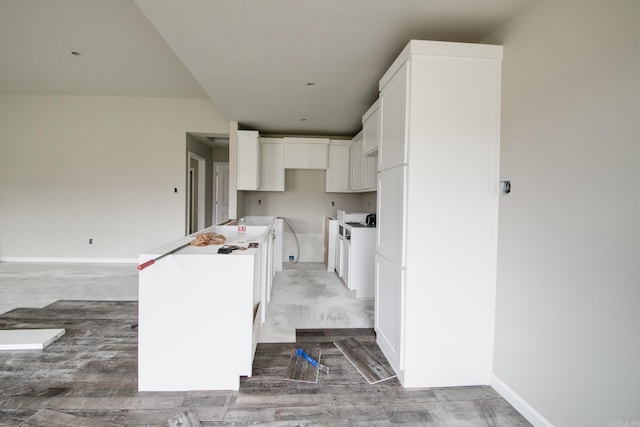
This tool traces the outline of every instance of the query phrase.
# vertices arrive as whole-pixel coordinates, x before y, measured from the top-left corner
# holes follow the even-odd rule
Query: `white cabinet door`
[[[238,130],[238,143],[237,190],[257,190],[259,186],[260,171],[259,170],[259,152],[258,131]]]
[[[284,164],[286,169],[327,169],[328,157],[328,150],[329,140],[324,138],[304,138],[284,137]]]
[[[353,191],[359,191],[363,189],[362,180],[362,131],[353,138],[350,149],[350,189]]]
[[[307,169],[307,144],[303,143],[285,142],[284,151],[284,162],[285,168],[290,169]]]
[[[403,362],[404,320],[405,281],[403,269],[376,253],[375,260],[375,314],[374,325],[377,336],[377,341],[392,366],[397,373],[404,369]]]
[[[328,144],[313,143],[307,145],[307,169],[313,169],[326,170],[328,161]]]
[[[351,289],[351,278],[350,274],[351,260],[351,244],[350,240],[345,239],[341,241],[343,246],[342,249],[342,278],[347,288]]]
[[[376,245],[376,252],[381,254],[391,261],[403,267],[405,266],[404,248],[406,201],[406,166],[397,166],[393,168],[384,170],[378,173]]]
[[[372,155],[378,150],[380,135],[379,131],[380,127],[379,101],[376,101],[364,115],[363,118],[363,155],[367,156]]]
[[[377,182],[377,156],[362,156],[361,173],[361,179],[363,190],[375,191]]]
[[[336,236],[335,243],[335,270],[339,277],[343,276],[342,275],[342,238],[338,236]]]
[[[260,151],[261,177],[259,190],[263,191],[284,191],[285,187],[284,152],[284,145],[281,138],[260,138]]]
[[[365,156],[363,152],[364,134],[361,130],[352,140],[350,150],[350,187],[351,191],[375,191],[377,178],[377,157],[373,156]]]
[[[326,192],[349,192],[349,143],[335,142],[332,141],[328,148],[329,152],[328,157],[328,165],[326,175]]]
[[[356,297],[374,297],[374,270],[375,238],[376,230],[372,228],[354,227],[351,231],[349,266],[349,289],[356,291]]]
[[[408,65],[405,63],[398,71],[387,85],[385,86],[380,95],[380,143],[378,151],[378,170],[382,170],[395,166],[407,163],[406,148],[407,126],[407,96],[408,74]]]

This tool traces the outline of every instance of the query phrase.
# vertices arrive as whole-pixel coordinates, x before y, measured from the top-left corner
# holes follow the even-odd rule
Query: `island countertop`
[[[192,245],[186,246],[172,255],[219,255],[223,256],[236,255],[256,255],[257,249],[247,247],[250,242],[261,243],[266,237],[265,233],[270,232],[272,228],[274,217],[248,217],[246,231],[246,235],[243,243],[238,243],[238,237],[237,226],[228,224],[212,226],[200,231],[144,252],[140,256],[140,263],[169,252],[179,247],[190,243],[197,235],[207,232],[212,232],[225,236],[225,243],[221,245],[196,246]],[[247,249],[244,250],[235,250],[230,254],[218,254],[218,250],[225,245],[236,246]],[[251,225],[256,222],[267,225]],[[260,218],[259,222],[251,218]]]

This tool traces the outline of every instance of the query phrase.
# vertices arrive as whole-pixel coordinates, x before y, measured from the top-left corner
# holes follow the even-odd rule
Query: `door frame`
[[[218,222],[218,182],[219,178],[218,171],[218,166],[222,165],[226,165],[229,170],[229,162],[213,162],[213,181],[212,185],[213,189],[212,214],[212,221],[215,226]],[[229,216],[227,213],[227,220]]]
[[[198,162],[197,185],[197,222],[196,227],[194,227],[195,232],[199,231],[205,228],[205,219],[206,215],[205,208],[205,204],[206,168],[206,159],[198,154],[188,151],[187,159],[186,172],[187,185],[186,206],[185,234],[189,234],[191,223],[191,193],[192,195],[191,181],[189,176],[191,169],[191,160],[195,160]]]

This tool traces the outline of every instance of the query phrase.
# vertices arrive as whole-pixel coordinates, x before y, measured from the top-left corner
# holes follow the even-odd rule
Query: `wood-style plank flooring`
[[[369,342],[362,343],[358,338],[352,337],[337,341],[333,341],[335,345],[365,379],[370,385],[396,377],[395,373],[377,344]]]
[[[424,389],[403,389],[395,378],[370,386],[332,342],[354,337],[363,342],[375,343],[372,329],[298,330],[296,344],[258,344],[252,377],[242,379],[240,391],[137,392],[137,301],[59,301],[41,309],[19,308],[0,316],[0,328],[65,328],[68,333],[42,351],[0,352],[0,426],[53,426],[57,425],[102,426],[168,426],[170,419],[184,413],[203,426],[235,425],[300,426],[375,426],[379,425],[436,426],[529,426],[525,419],[491,388],[486,386]],[[330,374],[320,373],[317,384],[284,380],[292,350],[298,347],[321,349],[322,363],[330,367]]]

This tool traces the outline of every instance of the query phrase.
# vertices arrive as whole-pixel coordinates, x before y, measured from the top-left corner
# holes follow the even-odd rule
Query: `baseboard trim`
[[[130,263],[135,264],[140,261],[136,258],[72,258],[50,257],[0,257],[0,262],[32,263],[125,263],[129,264]]]
[[[553,427],[553,424],[543,416],[529,404],[524,399],[508,386],[493,373],[492,372],[490,382],[491,386],[525,418],[532,424],[537,427]]]

